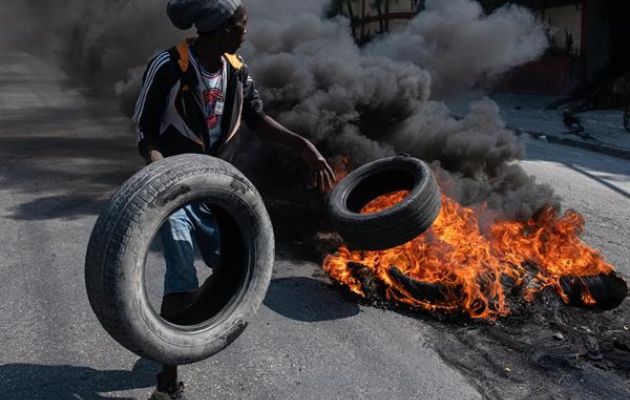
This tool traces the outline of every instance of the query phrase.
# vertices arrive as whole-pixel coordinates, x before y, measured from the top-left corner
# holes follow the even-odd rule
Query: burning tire
[[[399,156],[376,161],[363,166],[354,171],[336,186],[332,193],[329,205],[329,212],[340,234],[348,246],[353,249],[372,250],[381,250],[398,246],[411,240],[423,233],[433,224],[441,209],[441,194],[434,176],[426,163],[413,157]],[[409,191],[403,200],[391,207],[378,212],[367,214],[360,211],[372,201],[383,195],[401,191]]]
[[[85,265],[86,286],[90,303],[101,324],[112,337],[125,347],[139,355],[169,365],[185,364],[202,360],[221,350],[235,340],[245,328],[261,304],[269,286],[274,258],[274,237],[269,217],[258,192],[242,174],[226,162],[206,156],[194,155],[184,155],[170,158],[150,165],[132,177],[111,199],[108,207],[97,220],[89,242]],[[201,200],[211,208],[221,232],[221,255],[227,267],[221,273],[213,274],[215,285],[204,284],[199,290],[196,303],[167,321],[154,310],[149,303],[144,285],[145,261],[151,244],[162,224],[171,213],[183,206]]]

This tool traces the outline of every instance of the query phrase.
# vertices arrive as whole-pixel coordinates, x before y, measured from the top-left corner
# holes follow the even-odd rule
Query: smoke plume
[[[468,0],[428,0],[426,11],[421,13],[401,31],[389,35],[371,44],[366,51],[372,54],[384,55],[396,60],[411,62],[429,71],[434,79],[433,90],[438,93],[460,91],[493,78],[517,66],[537,58],[541,55],[548,45],[547,37],[543,28],[531,12],[517,5],[508,5],[497,10],[489,15],[484,15],[481,4]]]
[[[452,0],[428,1],[426,11],[418,15],[403,31],[383,37],[363,49],[356,45],[349,31],[349,21],[341,17],[330,20],[321,18],[328,0],[301,2],[291,0],[245,0],[249,13],[248,41],[241,51],[262,94],[267,112],[290,128],[314,141],[328,157],[349,156],[354,166],[382,157],[403,152],[431,161],[447,192],[465,204],[484,202],[509,217],[527,218],[544,203],[556,202],[550,189],[537,184],[512,162],[522,157],[523,149],[514,134],[504,127],[495,104],[488,99],[471,104],[469,115],[455,119],[444,104],[435,100],[432,90],[447,91],[467,89],[479,82],[539,56],[546,46],[544,31],[530,12],[520,7],[507,6],[490,15],[484,15],[479,4],[471,0]],[[56,57],[73,78],[96,87],[115,90],[126,112],[130,112],[138,93],[145,64],[151,55],[176,43],[185,34],[172,28],[165,14],[165,2],[156,0],[70,1],[51,0],[45,3],[47,12],[42,15],[41,5],[31,1],[13,11],[22,14],[33,26],[41,22],[55,40],[40,38]]]
[[[556,202],[550,188],[538,184],[512,161],[522,158],[524,150],[513,133],[506,129],[500,117],[497,105],[488,99],[472,103],[469,114],[458,121],[443,103],[432,100],[432,90],[437,82],[442,88],[468,89],[480,80],[500,73],[539,56],[546,47],[544,31],[530,12],[520,7],[508,6],[488,16],[483,14],[478,3],[468,0],[429,1],[425,12],[418,15],[403,32],[391,34],[360,50],[348,32],[348,20],[323,21],[311,10],[302,10],[294,4],[285,17],[256,15],[258,9],[281,9],[286,1],[274,1],[274,7],[268,8],[268,1],[253,0],[248,3],[251,11],[252,36],[243,50],[258,83],[263,87],[267,107],[277,119],[323,145],[329,154],[347,154],[355,165],[396,153],[404,152],[432,162],[444,182],[449,182],[445,190],[464,204],[487,202],[489,206],[515,218],[527,218],[543,204]]]

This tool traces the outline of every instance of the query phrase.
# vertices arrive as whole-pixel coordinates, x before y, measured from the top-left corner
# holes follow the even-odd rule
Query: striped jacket
[[[252,130],[264,117],[263,104],[245,65],[238,55],[224,54],[227,61],[227,89],[225,95],[225,107],[221,122],[223,137],[211,149],[208,145],[208,133],[207,122],[200,91],[198,87],[198,73],[190,59],[188,50],[189,42],[185,40],[174,47],[158,54],[150,61],[144,75],[142,89],[136,105],[133,120],[137,128],[139,152],[146,158],[149,150],[159,150],[165,157],[186,153],[200,153],[212,155],[230,161],[237,150],[240,139],[238,133],[242,119]]]

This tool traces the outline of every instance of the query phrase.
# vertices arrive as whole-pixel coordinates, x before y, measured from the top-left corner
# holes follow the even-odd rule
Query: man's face
[[[224,37],[224,44],[225,48],[224,51],[231,54],[236,52],[241,46],[245,39],[247,22],[247,13],[245,7],[241,6],[234,16],[234,21],[227,28]]]

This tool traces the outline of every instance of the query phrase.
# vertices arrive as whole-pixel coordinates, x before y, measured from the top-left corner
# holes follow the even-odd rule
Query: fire
[[[343,179],[349,174],[351,163],[349,157],[344,155],[337,158],[333,161],[332,166],[337,182],[339,182]]]
[[[486,226],[481,223],[488,215],[485,208],[476,209],[464,207],[443,194],[441,213],[431,228],[420,236],[404,245],[383,251],[352,251],[341,245],[336,254],[326,257],[323,267],[329,276],[360,296],[365,296],[364,288],[350,267],[356,263],[364,266],[384,285],[386,299],[428,311],[463,312],[476,319],[496,319],[510,314],[510,297],[516,293],[529,303],[545,288],[553,288],[565,303],[569,301],[560,281],[562,277],[586,277],[614,273],[614,268],[604,260],[600,254],[583,243],[579,238],[585,222],[582,216],[573,210],[561,215],[551,208],[543,209],[527,222],[501,220]],[[438,289],[439,295],[432,299],[421,299],[410,294],[408,289],[395,277],[393,267],[415,281]],[[390,207],[403,199],[407,192],[396,192],[375,199],[363,208],[362,213],[372,213]],[[583,304],[591,304],[595,301],[584,285],[582,292]]]

